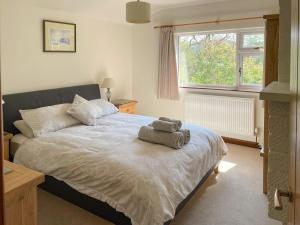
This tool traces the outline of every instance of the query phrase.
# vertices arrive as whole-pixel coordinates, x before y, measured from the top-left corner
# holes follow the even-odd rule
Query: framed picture
[[[44,37],[43,46],[43,51],[46,52],[76,52],[76,24],[61,22],[45,20],[43,22],[43,39]]]

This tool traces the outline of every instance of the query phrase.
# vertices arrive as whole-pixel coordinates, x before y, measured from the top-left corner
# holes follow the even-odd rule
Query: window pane
[[[258,54],[260,55],[253,55],[243,56],[242,59],[242,67],[243,65],[242,74],[242,84],[245,85],[262,85],[263,73],[263,60],[264,62],[263,54]]]
[[[236,82],[236,33],[224,33],[222,34],[200,34],[181,36],[179,38],[179,80],[181,84],[192,85],[206,85],[229,86],[235,86]]]
[[[244,39],[243,37],[243,48],[256,48],[258,47],[263,48],[264,46],[264,34],[262,33],[260,34],[247,34],[243,35]]]

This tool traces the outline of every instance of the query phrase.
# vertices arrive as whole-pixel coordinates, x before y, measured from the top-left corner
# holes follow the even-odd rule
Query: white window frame
[[[256,90],[256,89],[260,90],[262,87],[262,83],[261,85],[257,85],[253,84],[254,85],[248,84],[243,84],[243,69],[244,71],[243,64],[243,57],[252,56],[257,56],[262,55],[264,54],[260,52],[258,53],[250,53],[246,52],[248,53],[240,53],[239,56],[240,67],[239,68],[239,77],[238,81],[239,85],[239,89],[244,90],[249,90],[253,89]]]
[[[175,36],[176,46],[177,68],[180,72],[179,67],[180,63],[179,62],[180,57],[179,54],[179,38],[182,36],[201,34],[206,34],[231,33],[235,33],[236,35],[236,82],[234,86],[209,85],[193,84],[183,84],[179,83],[180,88],[192,88],[215,89],[227,90],[248,91],[260,91],[263,84],[259,85],[242,85],[242,76],[243,64],[242,57],[246,55],[264,55],[263,49],[259,48],[243,48],[244,35],[264,33],[264,28],[254,28],[246,29],[239,29],[231,30],[233,29],[214,31],[203,31],[183,33],[176,33]]]

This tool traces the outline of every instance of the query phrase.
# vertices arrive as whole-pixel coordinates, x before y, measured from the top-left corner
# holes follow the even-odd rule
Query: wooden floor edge
[[[260,147],[259,143],[243,140],[232,138],[226,137],[222,137],[225,142],[227,143],[234,144],[238,145],[245,146],[253,148],[261,149],[261,145]]]

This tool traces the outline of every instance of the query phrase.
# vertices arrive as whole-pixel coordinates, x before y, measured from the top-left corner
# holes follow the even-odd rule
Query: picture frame
[[[76,24],[72,23],[63,22],[47,20],[43,20],[43,51],[46,52],[59,52],[74,53],[77,51],[76,46]]]

